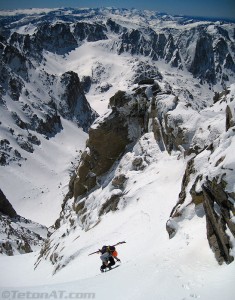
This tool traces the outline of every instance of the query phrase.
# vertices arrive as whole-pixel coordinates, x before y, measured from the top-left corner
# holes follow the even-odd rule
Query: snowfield
[[[27,160],[20,166],[16,164],[11,166],[1,167],[5,171],[0,174],[1,184],[4,188],[5,192],[11,200],[11,202],[18,214],[44,225],[51,226],[58,216],[61,210],[61,205],[65,195],[68,191],[68,184],[70,176],[70,172],[74,171],[75,167],[80,156],[80,152],[85,146],[85,142],[87,138],[87,134],[70,121],[63,119],[62,122],[63,126],[63,130],[50,140],[42,139],[42,144],[36,148],[33,154],[26,153]]]

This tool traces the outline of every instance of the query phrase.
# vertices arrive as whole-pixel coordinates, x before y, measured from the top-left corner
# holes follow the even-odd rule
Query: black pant
[[[105,263],[102,264],[101,269],[103,269],[103,270],[108,267],[108,268],[113,266],[114,264],[115,266],[115,261],[113,257],[111,256],[109,257],[109,261],[108,265],[105,265]]]

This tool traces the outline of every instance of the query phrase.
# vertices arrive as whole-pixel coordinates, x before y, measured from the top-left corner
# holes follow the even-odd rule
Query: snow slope
[[[95,293],[95,299],[163,299],[167,300],[178,299],[220,299],[231,300],[235,291],[234,285],[235,275],[233,264],[219,267],[208,245],[206,237],[205,218],[203,218],[203,211],[198,208],[197,213],[192,219],[187,219],[181,223],[181,229],[174,239],[169,240],[165,227],[165,222],[176,200],[175,196],[180,190],[181,178],[184,172],[185,162],[177,159],[178,155],[170,157],[167,153],[163,153],[158,161],[150,165],[141,176],[133,176],[132,195],[128,202],[126,207],[115,213],[109,213],[102,217],[102,221],[97,226],[86,232],[78,229],[69,235],[70,247],[66,249],[68,255],[77,249],[77,254],[67,266],[52,276],[52,267],[47,261],[43,261],[34,271],[33,265],[36,259],[36,253],[14,257],[0,258],[2,271],[0,277],[1,291],[41,293],[46,293],[58,296],[60,291],[65,291],[62,298],[75,297],[75,293]],[[122,261],[121,267],[104,274],[99,273],[100,260],[98,255],[87,256],[104,244],[111,244],[125,239],[126,244],[118,246],[119,257]],[[17,264],[17,271],[14,269]]]
[[[61,210],[61,205],[65,195],[68,191],[68,185],[70,173],[74,170],[80,155],[79,151],[85,147],[85,142],[87,138],[87,134],[70,121],[62,119],[63,130],[54,137],[49,140],[45,139],[41,139],[41,145],[35,148],[34,153],[25,153],[27,160],[20,166],[16,164],[8,166],[1,166],[1,171],[0,175],[1,181],[1,186],[4,186],[5,195],[8,195],[11,202],[18,214],[44,225],[51,226],[58,216]]]
[[[85,43],[76,49],[72,51],[63,57],[49,52],[45,52],[45,57],[48,62],[46,66],[43,66],[48,73],[56,74],[60,75],[65,72],[71,70],[79,74],[80,78],[84,76],[93,76],[94,82],[89,92],[86,96],[93,109],[102,115],[107,109],[109,99],[119,90],[126,90],[130,85],[134,72],[132,69],[133,59],[129,54],[121,56],[109,51],[110,41],[102,41],[100,42],[95,42]],[[100,90],[107,82],[110,86],[107,92],[101,92]]]

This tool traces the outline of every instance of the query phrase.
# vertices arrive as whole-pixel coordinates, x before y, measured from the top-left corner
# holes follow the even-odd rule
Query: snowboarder
[[[104,272],[106,268],[107,268],[111,269],[115,264],[115,259],[120,262],[120,260],[117,256],[118,254],[115,248],[115,246],[103,246],[100,252],[101,252],[102,256],[101,254],[100,259],[102,260],[102,264],[100,268],[101,272]]]
[[[101,253],[100,259],[102,260],[102,264],[100,268],[101,272],[104,272],[107,267],[110,270],[113,268],[111,267],[115,265],[115,260],[119,262],[121,262],[121,261],[117,256],[118,254],[115,247],[116,246],[120,244],[127,243],[124,241],[122,242],[120,242],[112,246],[103,246],[102,249],[100,249],[88,255],[91,255],[97,253]]]

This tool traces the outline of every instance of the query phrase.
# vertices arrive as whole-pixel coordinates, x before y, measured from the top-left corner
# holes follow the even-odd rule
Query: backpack
[[[102,255],[103,254],[106,252],[107,252],[113,256],[115,256],[115,258],[118,254],[116,250],[115,246],[103,246],[101,250]]]
[[[107,249],[110,254],[115,257],[117,257],[118,254],[115,247],[113,246],[108,246]]]

